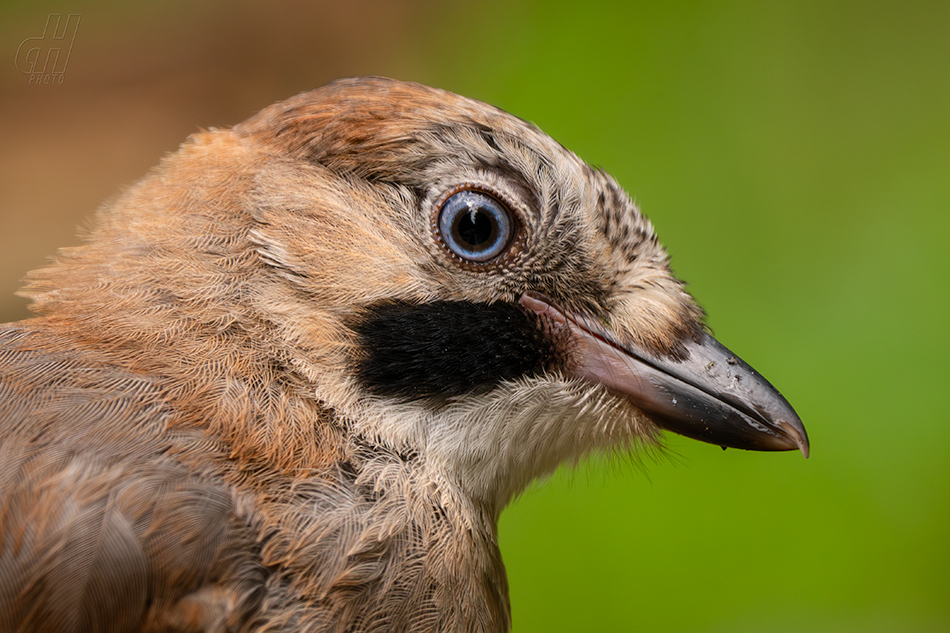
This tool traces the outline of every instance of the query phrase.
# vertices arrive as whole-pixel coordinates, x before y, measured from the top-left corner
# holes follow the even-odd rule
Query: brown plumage
[[[0,631],[504,631],[510,626],[507,584],[495,532],[499,513],[530,481],[594,450],[656,442],[660,427],[740,449],[808,449],[803,427],[779,394],[704,331],[701,311],[675,278],[649,223],[610,177],[590,168],[533,126],[484,104],[419,85],[371,78],[340,81],[272,106],[236,128],[199,133],[102,211],[84,246],[63,250],[55,263],[30,275],[28,291],[39,317],[0,328]]]

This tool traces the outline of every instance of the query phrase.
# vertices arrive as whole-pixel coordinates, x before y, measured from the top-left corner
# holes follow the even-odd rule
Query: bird
[[[651,223],[608,172],[590,166],[532,124],[495,107],[435,88],[376,76],[340,80],[270,106],[238,125],[195,133],[136,184],[102,207],[80,246],[62,249],[49,265],[28,275],[25,291],[36,317],[0,326],[0,630],[37,632],[506,631],[511,625],[508,585],[498,541],[499,514],[532,482],[592,453],[651,450],[666,430],[725,448],[810,451],[805,428],[789,403],[769,382],[712,336],[703,311],[675,275]]]

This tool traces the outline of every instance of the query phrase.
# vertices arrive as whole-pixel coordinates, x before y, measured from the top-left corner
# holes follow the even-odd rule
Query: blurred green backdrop
[[[343,75],[381,74],[428,83],[496,104],[535,123],[590,162],[605,167],[635,196],[673,255],[673,266],[707,310],[716,336],[773,381],[797,408],[812,438],[812,457],[727,451],[672,436],[660,459],[596,458],[536,485],[503,514],[500,538],[510,577],[515,631],[894,631],[950,631],[950,419],[946,409],[950,248],[950,2],[527,2],[519,0],[465,2],[358,0],[347,2],[138,3],[74,0],[30,4],[24,1],[0,4],[0,273],[3,321],[26,317],[25,301],[11,297],[20,277],[60,247],[74,242],[75,227],[120,186],[131,183],[198,127],[232,125],[269,103]],[[32,87],[13,63],[23,39],[40,35],[48,13],[83,15],[62,85]]]

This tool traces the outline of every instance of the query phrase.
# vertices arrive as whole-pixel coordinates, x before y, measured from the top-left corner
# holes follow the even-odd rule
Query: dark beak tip
[[[798,444],[798,447],[805,459],[808,459],[810,455],[810,445],[807,436]]]
[[[810,455],[810,444],[807,435],[803,434],[801,437],[796,439],[797,448],[798,448],[806,460]]]
[[[782,434],[776,437],[778,450],[799,450],[807,460],[810,454],[810,443],[807,434],[801,421],[796,418],[793,422],[782,421],[776,424],[776,429]]]

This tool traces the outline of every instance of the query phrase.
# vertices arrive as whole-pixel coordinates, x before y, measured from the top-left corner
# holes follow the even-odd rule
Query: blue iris
[[[453,253],[466,260],[478,263],[486,262],[498,256],[509,244],[513,229],[510,212],[495,198],[483,192],[474,190],[463,190],[449,197],[442,206],[439,219],[439,229],[441,237],[445,244]]]

